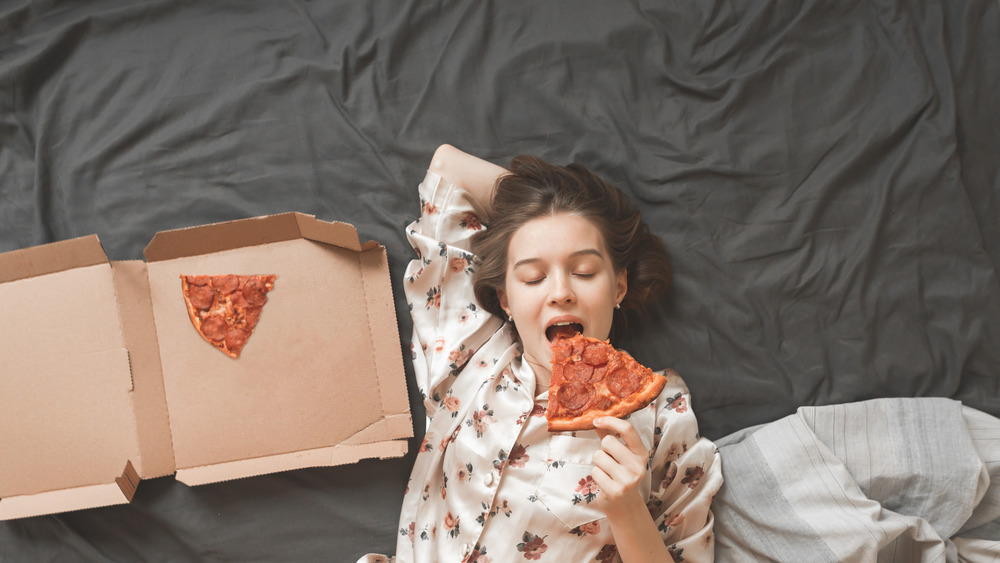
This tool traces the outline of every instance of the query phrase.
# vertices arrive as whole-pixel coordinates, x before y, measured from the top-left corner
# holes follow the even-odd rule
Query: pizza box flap
[[[92,236],[0,254],[6,281],[0,284],[0,309],[5,315],[0,327],[0,433],[0,519],[129,502],[139,479],[133,466],[140,463],[135,423],[130,357],[122,333],[112,268],[96,236]]]
[[[407,440],[392,440],[354,445],[343,444],[335,446],[298,451],[289,453],[177,470],[175,479],[191,486],[214,483],[248,477],[304,468],[334,466],[355,463],[363,459],[377,458],[382,459],[401,457],[407,453],[408,444]]]
[[[159,346],[155,329],[146,264],[141,261],[112,261],[112,270],[119,303],[119,310],[125,343],[128,350],[133,377],[133,399],[135,406],[135,422],[140,454],[136,470],[139,478],[148,479],[173,474],[175,469],[159,352]]]
[[[25,249],[15,250],[0,254],[0,283],[38,276],[109,262],[96,234],[87,236],[43,245]]]
[[[300,238],[305,238],[357,251],[362,249],[355,227],[347,223],[318,221],[314,216],[295,212],[237,220],[181,229],[158,232],[143,252],[147,262],[153,262],[214,253],[241,247],[254,246]]]

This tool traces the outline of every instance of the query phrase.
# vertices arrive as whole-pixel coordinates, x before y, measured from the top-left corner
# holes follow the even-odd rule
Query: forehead
[[[561,213],[532,219],[518,229],[511,238],[508,248],[508,262],[512,264],[520,260],[533,259],[549,260],[562,258],[580,250],[595,249],[606,256],[604,237],[598,227],[591,220],[575,214]]]

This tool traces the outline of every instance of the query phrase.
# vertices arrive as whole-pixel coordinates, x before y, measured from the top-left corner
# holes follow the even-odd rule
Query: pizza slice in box
[[[573,336],[557,338],[551,345],[553,353],[548,405],[546,416],[549,432],[594,429],[593,420],[604,416],[621,417],[645,407],[658,396],[666,383],[666,378],[641,365],[625,352],[614,349],[609,342],[587,337],[577,333]]]
[[[273,289],[276,275],[181,275],[182,291],[191,322],[202,338],[230,357],[237,359],[259,320],[263,306],[268,301],[267,294]]]

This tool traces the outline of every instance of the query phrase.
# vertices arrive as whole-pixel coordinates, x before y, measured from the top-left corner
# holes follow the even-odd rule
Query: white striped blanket
[[[1000,561],[1000,420],[949,399],[922,398],[918,399],[880,399],[848,404],[803,408],[783,419],[736,433],[716,441],[722,455],[725,484],[713,502],[718,562],[779,561],[820,563],[825,561],[972,562]]]

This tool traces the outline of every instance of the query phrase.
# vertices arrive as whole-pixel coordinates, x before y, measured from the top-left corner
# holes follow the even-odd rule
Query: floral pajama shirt
[[[473,295],[471,277],[477,262],[469,250],[471,237],[485,227],[477,218],[483,215],[466,191],[429,171],[420,186],[421,216],[406,232],[418,255],[407,269],[404,287],[414,323],[411,349],[416,378],[430,420],[406,490],[399,525],[396,561],[560,561],[620,561],[609,524],[593,502],[601,494],[591,475],[593,454],[600,446],[596,431],[549,433],[546,426],[547,391],[535,397],[534,373],[521,357],[511,325],[479,308]],[[722,483],[720,463],[714,444],[699,436],[687,386],[679,377],[671,376],[661,394],[647,407],[628,417],[649,450],[650,468],[642,485],[648,509],[676,561],[712,561],[714,549],[710,503]],[[385,561],[385,556],[369,555],[361,561]]]

